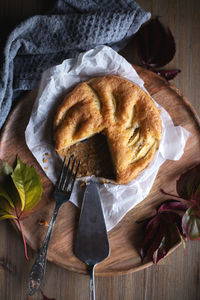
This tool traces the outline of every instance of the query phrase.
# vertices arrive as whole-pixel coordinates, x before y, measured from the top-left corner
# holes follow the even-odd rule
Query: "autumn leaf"
[[[13,168],[6,162],[2,160],[0,160],[0,184],[4,183],[8,175],[12,173],[13,172]]]
[[[156,215],[153,217],[151,219],[148,223],[145,230],[145,236],[140,252],[140,254],[143,261],[145,257],[151,257],[154,263],[156,263],[162,258],[166,255],[173,245],[175,241],[179,239],[180,231],[182,234],[181,223],[181,216],[173,212],[162,211],[158,211]]]
[[[12,201],[9,196],[6,192],[5,190],[4,192],[0,186],[0,216],[0,220],[7,219],[17,219],[17,216],[15,214],[11,214],[11,206],[13,209],[13,205]]]
[[[135,36],[134,39],[135,44],[138,57],[142,66],[149,68],[159,68],[167,64],[171,61],[174,56],[176,50],[174,38],[169,28],[165,26],[160,22],[158,16],[149,22],[142,26],[142,27]]]
[[[185,241],[189,240],[200,240],[200,164],[199,164],[181,174],[181,175],[177,181],[176,187],[177,191],[177,195],[170,194],[161,189],[164,194],[177,199],[178,200],[170,199],[166,200],[158,206],[156,215],[148,220],[145,224],[145,237],[142,246],[140,250],[140,254],[143,261],[146,256],[150,256],[155,263],[156,263],[167,254],[173,243],[172,236],[175,234],[181,241],[185,248]]]
[[[181,175],[179,179],[177,180],[177,184],[176,186],[178,195],[182,198],[186,200],[190,200],[194,199],[200,203],[200,164],[198,164]]]
[[[192,207],[190,207],[186,212],[183,217],[182,220],[182,225],[183,231],[186,236],[187,239],[194,240],[200,240],[200,210]]]
[[[26,165],[18,158],[17,160],[17,164],[11,176],[17,190],[20,196],[21,202],[21,211],[25,211],[29,210],[35,206],[40,198],[42,193],[42,187],[40,183],[40,179],[38,175],[35,171],[33,167],[30,167]]]
[[[173,211],[179,214],[181,213],[179,212],[185,212],[187,210],[187,206],[181,202],[176,200],[170,199],[169,199],[165,201],[160,204],[157,209],[158,212],[171,211]]]
[[[169,69],[171,70],[159,69],[169,63],[173,58],[176,51],[176,47],[174,38],[170,29],[166,26],[165,26],[160,22],[159,17],[154,17],[156,18],[150,20],[149,22],[142,26],[138,33],[134,36],[133,41],[138,59],[141,66],[151,70],[160,76],[161,76],[167,80],[171,80],[175,78],[182,70],[176,69]]]
[[[40,178],[34,168],[30,167],[25,164],[18,158],[16,166],[14,170],[12,168],[7,162],[0,160],[0,220],[5,219],[15,219],[19,226],[22,236],[24,244],[26,258],[28,259],[26,247],[26,244],[21,225],[21,219],[24,211],[32,209],[40,200],[42,193],[42,186]]]
[[[10,197],[10,196],[7,192],[4,187],[0,186],[0,198],[2,199],[0,203],[0,208],[2,205],[2,210],[4,205],[5,206],[9,205],[13,208],[14,208],[14,205],[11,198]],[[7,205],[6,204],[7,201]]]
[[[157,70],[153,69],[152,71],[162,77],[166,79],[167,80],[171,80],[175,78],[181,71],[182,70],[177,69],[165,70],[161,69],[163,70]]]

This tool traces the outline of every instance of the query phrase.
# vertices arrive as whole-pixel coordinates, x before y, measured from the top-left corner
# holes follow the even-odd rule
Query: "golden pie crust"
[[[53,132],[55,144],[55,150],[59,153],[80,141],[87,139],[98,133],[103,133],[106,137],[112,159],[116,177],[115,182],[121,184],[125,184],[137,177],[139,173],[147,167],[153,158],[154,154],[158,148],[162,132],[160,113],[149,95],[138,86],[126,79],[119,76],[110,75],[101,77],[93,78],[89,81],[78,84],[65,98],[59,107],[54,119]]]

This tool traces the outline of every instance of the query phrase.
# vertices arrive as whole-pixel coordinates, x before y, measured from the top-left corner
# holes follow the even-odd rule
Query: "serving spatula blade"
[[[87,183],[86,189],[84,195],[83,200],[77,233],[75,242],[74,253],[78,258],[89,266],[90,274],[90,299],[95,299],[94,286],[94,269],[97,264],[105,259],[109,254],[109,244],[107,232],[101,202],[99,191],[96,183],[91,181],[92,182]]]

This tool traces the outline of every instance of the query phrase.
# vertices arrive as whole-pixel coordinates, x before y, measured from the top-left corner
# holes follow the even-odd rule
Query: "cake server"
[[[101,202],[100,195],[96,182],[90,181],[86,186],[80,215],[79,224],[75,241],[74,253],[78,258],[89,266],[90,282],[90,300],[95,300],[95,290],[94,273],[94,269],[97,264],[105,259],[109,254],[109,244],[107,232],[104,217]]]

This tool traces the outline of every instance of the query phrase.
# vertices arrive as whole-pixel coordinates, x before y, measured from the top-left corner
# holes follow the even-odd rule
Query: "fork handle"
[[[29,295],[33,295],[39,288],[41,284],[42,280],[44,276],[46,265],[46,257],[48,249],[50,239],[55,223],[58,212],[61,206],[60,204],[56,204],[56,206],[54,210],[46,236],[42,246],[39,252],[31,269],[29,276],[28,285]]]

